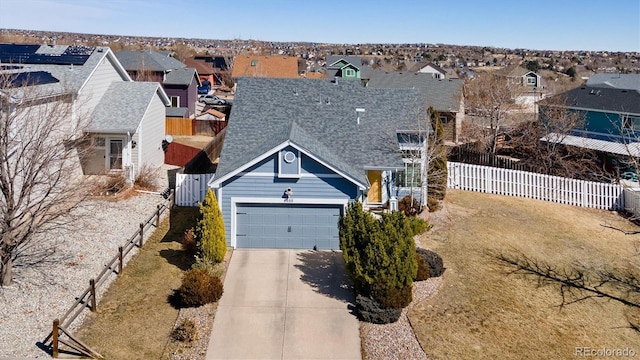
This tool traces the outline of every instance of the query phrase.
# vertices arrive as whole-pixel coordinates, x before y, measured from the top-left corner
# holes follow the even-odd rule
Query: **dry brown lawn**
[[[77,335],[80,339],[107,359],[160,359],[165,351],[170,339],[170,335],[179,312],[169,303],[168,299],[172,292],[180,286],[182,274],[192,264],[192,257],[186,256],[179,243],[186,228],[195,225],[194,218],[197,214],[197,208],[173,208],[170,217],[164,220],[136,255],[128,263],[123,272],[109,288],[97,306],[97,312],[89,315]]]
[[[611,267],[640,269],[640,251],[637,247],[640,235],[625,235],[621,232],[604,228],[605,224],[640,230],[612,212],[581,208],[527,199],[449,190],[443,210],[429,219],[436,227],[420,237],[422,246],[435,251],[442,256],[446,268],[441,289],[434,296],[415,307],[409,315],[417,336],[430,359],[566,359],[575,357],[576,347],[619,349],[631,348],[640,356],[640,335],[628,327],[628,316],[638,316],[638,310],[605,299],[593,299],[559,307],[562,300],[558,285],[538,287],[535,278],[507,274],[508,269],[487,254],[488,251],[517,252],[563,267],[569,267],[579,264],[595,270]]]

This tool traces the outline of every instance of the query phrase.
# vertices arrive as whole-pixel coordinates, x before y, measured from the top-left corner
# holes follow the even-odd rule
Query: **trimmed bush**
[[[430,276],[433,277],[438,277],[442,275],[446,269],[443,264],[443,259],[436,253],[430,250],[425,249],[421,248],[417,248],[417,252],[419,256],[423,257],[429,268]]]
[[[382,308],[374,299],[360,295],[356,295],[356,307],[358,311],[359,318],[363,321],[378,324],[382,324],[393,323],[397,321],[401,315],[403,309],[397,308]]]
[[[419,213],[419,203],[415,197],[412,198],[410,195],[407,195],[398,201],[398,210],[402,212],[408,216],[414,216]]]
[[[220,264],[211,261],[207,259],[198,257],[196,255],[195,262],[192,264],[191,269],[198,269],[206,271],[212,276],[216,277],[221,278],[223,274],[223,270]]]
[[[416,258],[418,265],[418,269],[416,277],[414,280],[417,281],[421,281],[426,280],[431,277],[430,276],[430,269],[426,260],[419,252],[416,252]]]
[[[408,220],[411,231],[412,236],[419,235],[423,233],[431,228],[431,226],[428,222],[423,219],[416,217],[409,217]]]
[[[180,324],[180,325],[173,330],[172,334],[172,338],[178,341],[190,343],[197,339],[197,332],[196,325],[195,321],[189,318],[185,318]]]
[[[410,304],[412,300],[412,285],[401,287],[399,287],[381,284],[381,285],[374,286],[373,294],[373,298],[384,308],[402,309]]]
[[[213,276],[206,270],[202,269],[193,269],[186,272],[182,280],[182,284],[176,292],[177,297],[180,303],[184,307],[196,307],[218,301],[223,293],[223,285],[219,277]]]
[[[411,300],[411,293],[402,289],[410,288],[417,271],[417,264],[415,256],[415,244],[408,219],[402,212],[384,213],[380,221],[376,220],[370,213],[364,211],[359,201],[349,204],[346,214],[341,217],[339,223],[340,245],[348,274],[352,281],[357,294],[371,297],[380,304],[392,306],[406,306]]]
[[[200,218],[196,230],[196,238],[199,256],[215,263],[219,263],[223,261],[226,253],[226,238],[224,224],[221,212],[214,194],[212,190],[208,189],[207,193],[204,200],[200,205]]]

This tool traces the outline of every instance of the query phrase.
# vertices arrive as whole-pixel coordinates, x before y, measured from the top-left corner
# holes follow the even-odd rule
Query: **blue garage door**
[[[339,250],[338,221],[342,206],[289,204],[238,204],[236,214],[236,248],[277,248],[300,249],[328,249]]]

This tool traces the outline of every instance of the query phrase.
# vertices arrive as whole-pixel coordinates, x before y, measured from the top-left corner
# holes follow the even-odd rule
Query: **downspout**
[[[134,166],[131,160],[132,158],[132,153],[133,149],[132,142],[133,142],[132,137],[129,131],[127,131],[127,151],[126,166],[129,170],[127,176],[127,181],[131,184],[129,185],[133,185],[135,177],[135,171]]]

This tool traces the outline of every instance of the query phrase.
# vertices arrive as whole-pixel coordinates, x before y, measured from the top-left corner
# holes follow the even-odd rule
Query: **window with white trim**
[[[356,75],[356,71],[353,69],[345,69],[344,76],[347,77],[355,77]]]
[[[180,107],[180,97],[178,96],[171,96],[171,107],[178,108],[176,107]]]
[[[640,116],[622,115],[623,127],[626,129],[636,130],[640,130]]]
[[[399,170],[396,174],[396,187],[407,188],[413,187],[415,188],[420,187],[421,183],[421,165],[420,161],[413,161],[410,159],[405,159],[405,165],[403,170]]]

